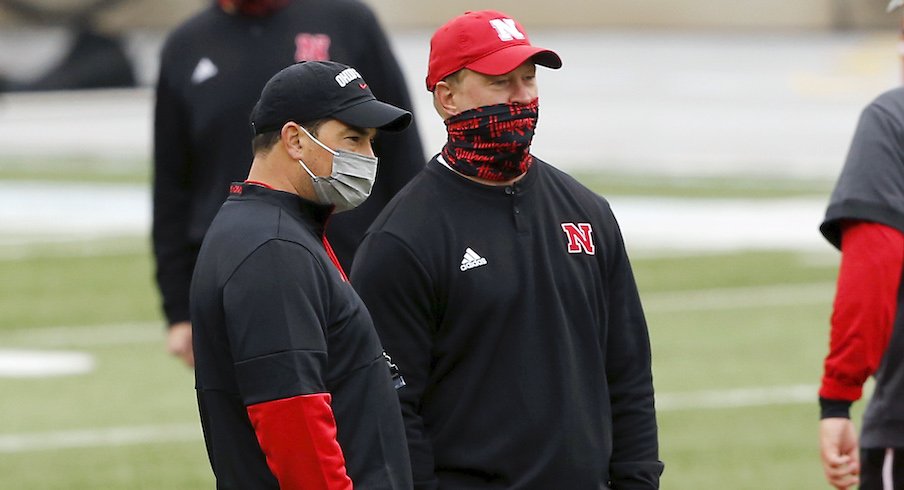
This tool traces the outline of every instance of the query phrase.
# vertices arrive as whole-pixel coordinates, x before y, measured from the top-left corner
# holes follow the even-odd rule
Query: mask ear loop
[[[317,180],[320,178],[317,176],[315,176],[305,163],[303,161],[299,159],[298,161],[299,163],[306,172],[311,178],[313,180]]]
[[[299,125],[299,128],[310,138],[317,144],[330,153],[334,156],[338,154],[337,152],[332,149],[328,147],[316,138],[311,135],[303,126]]]
[[[338,154],[325,145],[316,138],[311,135],[303,126],[299,125],[299,128],[312,140],[317,144],[335,156]],[[321,177],[316,176],[303,161],[299,158],[298,162],[308,174],[312,180],[319,180]]]

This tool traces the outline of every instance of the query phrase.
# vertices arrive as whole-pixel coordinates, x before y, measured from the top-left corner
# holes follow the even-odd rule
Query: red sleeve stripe
[[[904,261],[904,235],[896,229],[878,223],[859,221],[842,223],[842,256],[835,301],[831,321],[830,350],[824,364],[824,373],[819,395],[828,399],[855,401],[861,397],[863,383],[877,370],[890,339],[898,307],[897,300]]]
[[[336,437],[337,430],[330,404],[331,396],[325,392],[271,401],[248,406],[247,411],[270,469],[277,479],[282,490],[352,490],[352,483],[346,471],[344,457]]]

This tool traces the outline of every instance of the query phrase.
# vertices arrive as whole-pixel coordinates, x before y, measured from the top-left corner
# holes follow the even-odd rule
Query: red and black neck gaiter
[[[462,174],[493,181],[503,181],[512,179],[526,172],[532,163],[532,157],[529,152],[538,118],[538,99],[526,105],[510,104],[501,104],[480,107],[463,112],[446,120],[448,139],[442,151],[442,157],[455,170]]]
[[[280,9],[284,8],[291,0],[217,0],[220,7],[226,12],[233,15],[238,14],[249,16],[260,17],[267,16]]]

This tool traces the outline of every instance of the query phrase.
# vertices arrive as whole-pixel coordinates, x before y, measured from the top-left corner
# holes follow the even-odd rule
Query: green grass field
[[[198,425],[191,372],[166,355],[147,238],[125,238],[63,246],[0,246],[0,349],[64,350],[91,354],[96,368],[87,374],[60,377],[0,379],[0,489],[181,489],[214,488]],[[815,388],[827,346],[827,327],[838,256],[784,252],[742,252],[734,253],[659,257],[646,253],[633,260],[650,327],[659,413],[661,456],[666,465],[662,488],[675,490],[776,489],[824,489],[816,442],[817,412]],[[626,178],[607,189],[602,176],[582,176],[589,184],[607,194],[683,195],[675,183]],[[766,198],[826,192],[824,183],[787,185],[783,190],[735,183],[740,195]],[[724,180],[683,185],[686,195],[723,197]],[[18,178],[15,171],[0,178]]]

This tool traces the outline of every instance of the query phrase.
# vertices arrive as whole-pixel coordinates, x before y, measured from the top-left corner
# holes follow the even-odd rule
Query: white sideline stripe
[[[73,430],[11,434],[0,434],[0,453],[18,453],[67,449],[199,441],[202,437],[199,423],[185,424],[153,425]],[[808,403],[816,404],[818,387],[814,385],[785,386],[703,391],[656,395],[656,411],[665,411],[733,408]]]
[[[69,351],[24,350],[0,348],[0,378],[41,378],[51,376],[64,376],[90,373],[95,367],[94,357],[86,353]]]
[[[788,285],[772,285],[743,288],[725,288],[640,294],[646,312],[670,312],[729,309],[742,307],[787,306],[803,304],[831,304],[834,294],[835,285],[829,282]],[[81,347],[123,345],[162,342],[165,336],[163,322],[149,322],[83,326],[37,327],[0,333],[0,339],[4,344],[25,345],[35,347]]]
[[[76,258],[126,256],[149,253],[148,248],[145,241],[131,237],[106,237],[92,239],[90,235],[84,233],[78,234],[54,236],[50,237],[20,236],[11,236],[0,233],[0,261],[17,261],[38,258]]]
[[[808,403],[816,406],[818,399],[818,386],[813,384],[786,386],[746,388],[723,390],[710,390],[682,393],[660,394],[656,395],[656,405],[657,411],[672,411],[694,409],[717,409],[796,404]]]
[[[165,337],[165,329],[161,321],[151,323],[134,323],[82,326],[39,327],[7,332],[0,334],[0,339],[4,344],[27,345],[31,347],[80,347],[125,345],[158,342],[163,342]]]
[[[11,434],[0,434],[0,453],[16,453],[65,449],[199,441],[203,437],[198,423],[154,425]],[[656,396],[657,411],[672,411],[694,409],[719,409],[808,403],[816,405],[818,385],[794,385],[781,387],[768,387],[702,391],[682,393],[660,394]]]
[[[160,443],[201,441],[202,433],[198,423],[178,424],[119,427],[30,433],[24,433],[0,435],[0,453],[15,453],[76,448],[105,447]]]
[[[828,282],[823,283],[808,283],[789,285],[775,285],[740,288],[727,288],[641,294],[644,310],[651,312],[664,312],[731,309],[740,307],[789,306],[803,304],[817,304],[824,303],[829,306],[833,301],[835,284]]]

